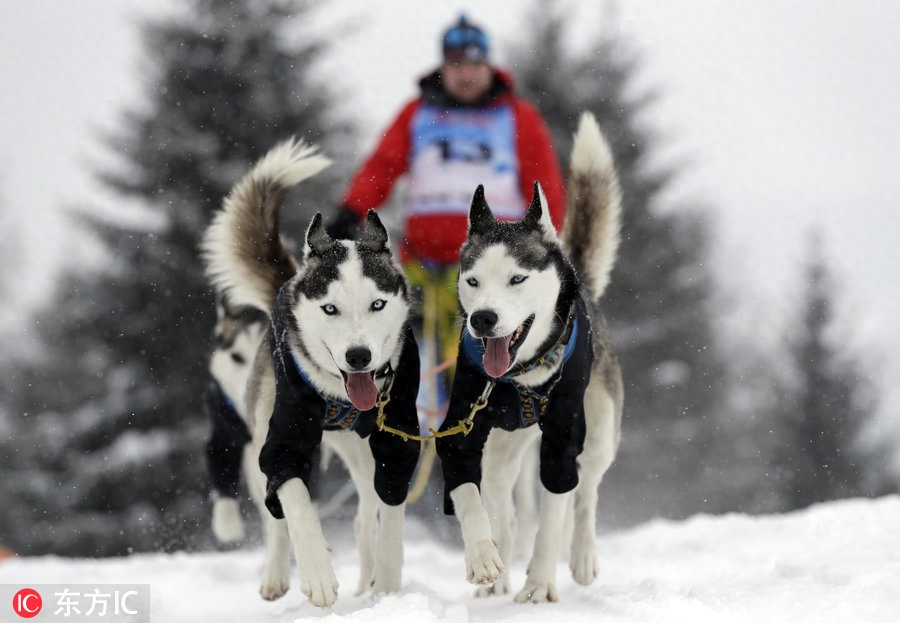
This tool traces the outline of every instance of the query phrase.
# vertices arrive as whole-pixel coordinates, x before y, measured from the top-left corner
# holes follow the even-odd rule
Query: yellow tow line
[[[483,392],[476,401],[470,404],[470,413],[453,427],[442,431],[437,431],[433,428],[429,428],[429,435],[413,435],[385,424],[386,415],[385,409],[390,400],[390,390],[393,383],[393,378],[390,385],[380,392],[376,405],[378,409],[376,423],[378,430],[390,433],[400,437],[405,441],[419,441],[424,443],[424,455],[414,483],[407,496],[407,503],[412,503],[420,499],[427,485],[436,455],[436,446],[434,439],[458,434],[469,435],[474,425],[474,419],[477,413],[487,406],[489,396],[495,384],[494,380],[489,380]],[[444,362],[428,373],[428,375],[436,374],[455,363],[455,358]]]

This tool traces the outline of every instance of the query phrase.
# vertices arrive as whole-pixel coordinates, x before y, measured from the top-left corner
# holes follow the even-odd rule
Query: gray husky
[[[266,560],[260,592],[265,599],[276,599],[288,590],[291,542],[298,565],[302,592],[317,606],[331,606],[337,598],[338,585],[321,525],[307,488],[315,449],[324,442],[345,462],[358,490],[358,509],[355,525],[361,572],[357,591],[391,592],[401,588],[402,534],[406,495],[421,445],[389,430],[415,435],[419,430],[415,403],[419,380],[419,353],[409,323],[408,286],[403,272],[392,254],[386,230],[373,210],[358,241],[334,240],[328,234],[318,213],[308,226],[302,256],[294,259],[279,238],[279,207],[290,188],[330,164],[313,148],[290,140],[270,151],[233,190],[202,241],[207,271],[216,289],[235,305],[251,305],[270,313],[268,336],[257,351],[245,393],[251,431],[250,451],[258,458],[255,474],[247,474],[252,496],[265,511]]]
[[[241,474],[247,472],[246,463],[256,463],[256,458],[246,451],[250,438],[247,413],[244,404],[246,387],[256,353],[267,331],[268,315],[250,306],[236,307],[228,304],[224,297],[219,297],[216,303],[217,319],[214,335],[215,340],[209,363],[210,380],[205,396],[206,409],[211,422],[211,433],[206,446],[207,465],[211,483],[212,511],[212,531],[221,543],[235,542],[244,536],[244,527],[238,500]],[[251,465],[249,469],[258,472],[258,468]]]
[[[483,585],[478,594],[505,594],[511,589],[503,567],[511,561],[516,525],[512,488],[531,441],[540,438],[540,479],[543,486],[537,533],[524,587],[515,597],[516,602],[557,601],[555,570],[569,513],[572,540],[569,559],[575,581],[588,585],[597,575],[595,520],[599,483],[613,460],[619,443],[623,398],[621,372],[599,304],[610,275],[619,243],[620,193],[611,152],[592,114],[583,114],[575,137],[567,189],[568,205],[560,240],[550,220],[545,197],[537,183],[532,203],[521,221],[496,221],[479,186],[469,213],[468,237],[460,252],[459,303],[465,318],[449,408],[437,444],[445,481],[445,511],[458,516],[462,532],[468,581]]]

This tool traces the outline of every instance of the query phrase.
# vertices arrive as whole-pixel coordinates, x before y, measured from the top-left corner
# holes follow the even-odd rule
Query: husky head
[[[402,348],[403,330],[409,314],[408,288],[404,273],[392,255],[386,230],[375,211],[370,210],[358,241],[337,240],[330,237],[323,224],[321,214],[316,214],[307,230],[303,264],[292,282],[290,320],[294,333],[291,346],[301,366],[319,390],[338,398],[348,398],[359,410],[369,410],[375,405],[378,391],[374,375],[390,361],[394,366]]]
[[[210,372],[225,393],[235,402],[239,410],[243,409],[244,393],[257,349],[267,329],[268,314],[251,306],[230,306],[225,298],[220,298],[217,302],[217,322],[214,334],[215,342],[209,365]]]
[[[467,330],[472,336],[483,340],[485,347],[483,365],[486,373],[492,377],[500,377],[518,362],[527,362],[550,348],[563,329],[569,308],[577,295],[578,284],[575,272],[563,253],[560,242],[549,216],[543,191],[536,182],[532,201],[523,219],[519,221],[503,222],[496,220],[486,201],[482,185],[476,189],[469,213],[468,236],[460,251],[459,302],[466,319]]]

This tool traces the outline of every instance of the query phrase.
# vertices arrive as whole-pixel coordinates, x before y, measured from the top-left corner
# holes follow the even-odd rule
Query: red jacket
[[[526,207],[532,196],[534,182],[539,180],[547,198],[552,221],[560,230],[565,210],[564,183],[550,134],[542,117],[534,106],[514,93],[514,82],[511,75],[496,68],[494,82],[484,108],[511,106],[515,136],[515,152],[518,162],[518,186]],[[341,203],[362,218],[368,209],[379,207],[387,200],[396,181],[410,170],[413,139],[411,125],[418,110],[425,104],[454,108],[440,85],[440,72],[434,72],[420,81],[422,96],[406,104],[390,126],[373,152],[353,177]],[[413,258],[443,264],[455,264],[459,258],[459,248],[465,240],[467,229],[467,217],[463,214],[423,214],[404,215],[404,240],[401,246],[401,256],[404,260]],[[474,186],[466,192],[474,193]]]

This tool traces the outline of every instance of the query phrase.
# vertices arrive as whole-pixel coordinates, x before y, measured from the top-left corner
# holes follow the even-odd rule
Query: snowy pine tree
[[[822,501],[885,492],[885,482],[879,475],[884,471],[886,448],[866,447],[862,442],[862,432],[873,416],[875,401],[873,384],[866,376],[861,363],[850,354],[844,341],[835,338],[834,282],[825,261],[821,240],[814,236],[804,272],[805,279],[795,328],[787,337],[794,373],[776,413],[775,426],[780,430],[783,443],[776,449],[774,466],[779,478],[785,510],[800,508]]]
[[[586,49],[572,50],[570,32],[573,17],[555,3],[539,3],[525,23],[531,24],[531,35],[513,54],[512,66],[523,93],[538,105],[550,128],[564,171],[567,167],[572,136],[582,109],[594,112],[613,148],[623,194],[622,245],[603,304],[623,371],[626,394],[623,444],[607,483],[622,500],[637,515],[655,514],[680,515],[702,507],[707,494],[699,485],[686,492],[678,483],[697,480],[704,467],[703,458],[721,396],[722,362],[717,353],[710,306],[713,290],[712,277],[706,259],[710,233],[708,214],[698,206],[678,205],[661,210],[660,195],[673,181],[676,171],[652,167],[648,162],[658,143],[653,133],[642,124],[642,115],[658,96],[651,92],[637,93],[633,85],[642,61],[627,39],[615,34],[614,23],[601,24]]]
[[[101,178],[122,196],[122,215],[84,208],[78,218],[107,251],[108,265],[90,273],[74,263],[63,275],[57,297],[37,319],[37,338],[47,356],[16,370],[13,412],[21,414],[16,426],[23,434],[15,463],[33,465],[34,481],[45,485],[6,499],[7,511],[16,517],[15,532],[7,537],[16,551],[105,556],[133,550],[172,549],[197,546],[209,531],[204,447],[208,424],[201,404],[215,312],[198,254],[199,237],[230,188],[272,145],[293,135],[321,144],[338,163],[351,128],[331,115],[329,89],[313,77],[312,67],[323,51],[325,33],[304,32],[302,21],[311,4],[300,0],[194,0],[176,16],[145,24],[144,102],[125,113],[119,130],[104,142],[120,159],[118,165],[101,173]],[[287,234],[299,239],[313,210],[329,210],[337,200],[339,165],[310,181],[285,203],[283,225]]]

